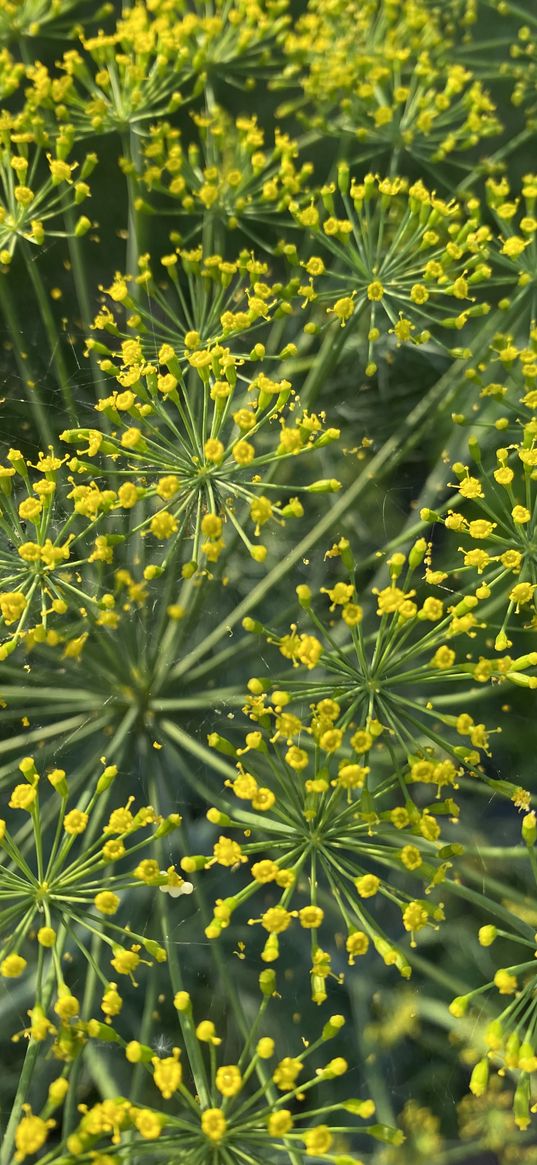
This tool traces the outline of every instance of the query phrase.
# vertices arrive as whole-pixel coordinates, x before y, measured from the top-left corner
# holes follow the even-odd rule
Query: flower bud
[[[423,561],[427,548],[427,543],[425,539],[422,538],[417,540],[411,549],[408,556],[408,563],[411,570],[414,570]]]
[[[341,483],[336,479],[320,479],[306,487],[308,492],[315,493],[338,492],[341,488]]]
[[[530,1097],[530,1084],[529,1077],[523,1075],[519,1080],[515,1093],[513,1105],[515,1123],[521,1131],[525,1131],[528,1127],[530,1123],[530,1109],[529,1105]]]
[[[493,925],[486,925],[479,928],[478,937],[480,945],[484,947],[490,946],[495,940],[497,936],[497,928]]]
[[[324,1026],[322,1032],[322,1039],[325,1040],[335,1037],[345,1024],[345,1018],[341,1015],[337,1014],[331,1017]]]
[[[179,1012],[191,1014],[192,1009],[191,1000],[188,992],[183,990],[177,992],[174,997],[174,1006]]]
[[[181,814],[170,814],[158,827],[153,836],[154,839],[158,839],[166,836],[181,825],[182,819]]]
[[[537,820],[535,812],[531,811],[525,815],[522,821],[521,830],[522,838],[527,847],[532,847],[535,843],[537,836]]]
[[[207,820],[212,824],[222,826],[228,826],[232,825],[232,821],[230,817],[213,806],[206,813]]]
[[[311,605],[312,593],[310,587],[304,584],[302,584],[296,587],[296,593],[300,604],[304,609],[308,609]]]
[[[266,968],[259,974],[259,986],[262,993],[265,997],[272,997],[276,992],[276,972],[271,968]]]
[[[91,220],[87,216],[83,215],[78,219],[76,224],[74,233],[77,238],[83,237],[90,230],[92,226]]]
[[[225,755],[236,756],[236,749],[233,744],[220,734],[216,732],[211,732],[206,739],[209,746]]]
[[[116,765],[108,765],[103,771],[97,783],[96,790],[97,794],[104,792],[111,786],[118,772],[118,769]]]
[[[485,1093],[487,1088],[489,1075],[489,1063],[487,1058],[483,1058],[475,1065],[472,1072],[469,1086],[470,1090],[474,1096],[479,1097]]]
[[[471,1000],[471,995],[467,995],[463,996],[456,996],[451,1002],[448,1009],[451,1015],[457,1018],[462,1018],[466,1013]]]

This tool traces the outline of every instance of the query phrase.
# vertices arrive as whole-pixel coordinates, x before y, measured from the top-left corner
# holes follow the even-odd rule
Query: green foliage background
[[[533,450],[532,420],[519,395],[535,344],[536,226],[528,228],[523,256],[503,254],[512,216],[501,207],[519,199],[535,150],[537,16],[530,1],[484,0],[286,4],[135,4],[141,24],[113,41],[121,7],[5,0],[0,5],[3,207],[1,263],[0,444],[5,468],[15,447],[33,467],[50,445],[59,458],[81,456],[87,429],[109,434],[125,419],[94,404],[117,390],[121,341],[92,324],[119,272],[134,277],[146,252],[166,297],[160,257],[195,246],[234,264],[241,251],[267,265],[272,307],[232,335],[250,384],[259,370],[249,354],[254,342],[265,345],[264,374],[294,386],[293,409],[319,413],[319,431],[340,430],[301,457],[280,458],[268,424],[259,441],[278,502],[300,495],[304,515],[262,527],[268,557],[256,561],[227,517],[225,547],[214,563],[198,554],[196,570],[185,570],[202,513],[190,509],[173,543],[139,534],[156,509],[145,469],[134,466],[129,477],[142,491],[136,507],[104,506],[98,530],[80,536],[79,596],[58,624],[59,642],[39,638],[43,612],[36,607],[20,634],[7,620],[0,674],[0,769],[2,813],[25,854],[32,852],[31,829],[9,802],[23,758],[34,755],[41,776],[44,836],[54,831],[58,800],[43,774],[65,769],[73,806],[83,809],[105,763],[119,766],[105,812],[133,797],[183,821],[150,852],[164,869],[190,855],[210,855],[217,835],[206,814],[211,805],[230,813],[230,756],[206,743],[216,733],[238,748],[252,727],[243,710],[252,676],[269,693],[296,680],[307,692],[308,669],[291,670],[274,643],[296,621],[306,631],[308,599],[299,608],[295,587],[333,588],[341,577],[340,560],[324,557],[329,546],[348,539],[353,555],[350,569],[371,639],[378,633],[372,589],[388,586],[387,559],[422,538],[432,542],[433,568],[443,572],[445,604],[490,578],[463,570],[455,537],[440,521],[454,497],[475,520],[480,514],[457,492],[457,463],[494,464],[501,433],[512,464],[524,425]],[[506,1002],[489,991],[460,1019],[447,1006],[520,960],[515,937],[536,928],[534,851],[521,838],[519,808],[529,814],[534,801],[535,707],[532,658],[512,684],[494,664],[485,684],[471,671],[479,659],[501,659],[499,606],[492,604],[461,653],[470,664],[462,689],[446,682],[435,708],[454,717],[467,712],[494,732],[472,762],[462,760],[454,795],[462,811],[441,826],[452,865],[434,900],[444,902],[445,921],[419,929],[415,947],[388,898],[375,907],[375,920],[406,955],[413,975],[404,979],[374,952],[348,967],[345,930],[335,900],[323,899],[332,971],[325,981],[326,999],[311,1000],[309,934],[295,924],[283,938],[267,1033],[277,1041],[278,1057],[291,1056],[335,1013],[347,1021],[330,1053],[347,1059],[348,1074],[322,1083],[326,1105],[350,1095],[373,1098],[379,1124],[403,1129],[405,1143],[345,1132],[324,1155],[306,1154],[302,1143],[259,1146],[259,1161],[359,1161],[375,1165],[497,1165],[537,1160],[537,1138],[511,1098],[532,1074],[492,1047],[490,1087],[467,1092],[471,1069],[486,1056],[485,1030]],[[217,865],[193,875],[194,893],[176,898],[132,883],[125,889],[120,923],[167,946],[168,958],[121,979],[121,1040],[138,1040],[162,1059],[181,1041],[173,992],[189,990],[197,1020],[210,1017],[223,1041],[224,1063],[234,1063],[258,1009],[261,940],[240,910],[216,942],[206,937],[215,897],[236,893],[243,874]],[[77,1053],[58,1058],[51,1043],[21,1036],[36,998],[35,936],[27,934],[25,973],[0,980],[2,1165],[25,1158],[13,1140],[23,1101],[44,1112],[48,1085],[60,1072],[69,1079],[69,1093],[41,1157],[59,1164],[78,1154],[65,1140],[81,1119],[76,1107],[127,1095],[134,1104],[169,1110],[140,1064],[133,1070],[114,1042],[88,1036],[87,1021],[99,1013],[100,986],[76,940],[77,926],[67,935],[62,967],[81,1010],[70,1025]],[[393,242],[392,314],[370,319],[372,283],[338,260],[309,285],[305,264],[329,245],[301,216],[313,205],[344,218],[339,191],[370,173],[406,183],[390,203],[406,214],[408,184],[418,182],[491,232],[474,253],[464,252],[422,314],[409,293],[423,240],[405,257],[378,188],[357,230],[383,255]],[[27,224],[11,223],[13,155],[36,153],[35,188],[47,182],[47,153],[83,167],[89,153],[98,155],[87,200],[78,210],[69,181],[41,239]],[[241,206],[226,176],[249,167],[235,119],[252,118],[265,136],[263,178],[285,174],[279,153],[271,154],[275,128],[297,143],[287,156],[292,180],[271,199],[252,178]],[[385,780],[392,806],[400,803],[396,769],[411,790],[408,766],[430,745],[414,724],[414,743],[380,755],[369,784],[374,798]],[[148,179],[146,149],[167,124],[180,135],[184,188],[170,195],[170,173]],[[254,1160],[216,1142],[184,1150],[179,1137],[155,1159],[224,1165]],[[164,314],[143,284],[133,290],[130,324],[115,305],[123,338],[143,336],[137,306],[150,313],[145,360]],[[145,90],[143,28],[158,24],[165,41],[162,100]],[[534,591],[508,626],[513,658],[535,651]],[[58,60],[76,46],[93,79],[62,94],[48,81],[64,76]],[[5,477],[0,592],[13,592],[8,506],[12,479]],[[131,1130],[104,1160],[145,1161],[150,1151]],[[531,512],[523,579],[534,580],[535,485],[526,479]],[[105,459],[89,464],[90,477],[118,489],[118,458]],[[113,564],[91,565],[93,535],[117,538]],[[71,463],[64,461],[57,478],[61,520],[70,510]],[[535,976],[525,969],[524,1033],[533,1031]],[[479,260],[489,268],[461,297],[451,289]],[[113,592],[116,626],[99,623],[103,594]],[[478,928],[508,926],[491,950],[477,939]],[[406,872],[393,863],[383,875],[397,897]],[[139,597],[128,588],[154,564],[167,568],[148,578]],[[418,713],[435,693],[426,676],[415,697]],[[307,727],[310,699],[299,691],[293,709]],[[103,968],[109,955],[95,934],[90,955]],[[198,279],[193,319],[203,318],[205,289]],[[407,343],[393,329],[401,314],[413,324]],[[421,813],[435,796],[421,787],[414,797]],[[57,988],[52,978],[42,997],[50,1010]],[[245,306],[232,281],[229,309]],[[500,378],[505,395],[478,391]],[[353,297],[348,314],[331,311],[347,295]],[[187,368],[185,395],[201,388]],[[271,889],[263,887],[259,911],[272,905]],[[507,607],[512,577],[497,586]],[[185,370],[184,321],[176,326]],[[308,488],[318,481],[340,483],[320,493]],[[173,603],[185,607],[182,620],[168,616]],[[217,193],[206,205],[200,193],[209,184]],[[123,590],[113,571],[130,571]],[[355,789],[358,816],[368,808]],[[419,574],[420,602],[430,593]],[[421,116],[435,106],[440,123]],[[303,872],[304,902],[313,888]],[[326,600],[320,619],[331,629]],[[500,198],[491,183],[508,182]],[[497,356],[511,343],[512,359]]]

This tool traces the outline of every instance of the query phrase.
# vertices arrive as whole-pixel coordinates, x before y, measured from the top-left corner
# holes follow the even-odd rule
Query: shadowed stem
[[[5,319],[9,331],[15,359],[20,376],[24,392],[34,418],[38,430],[39,436],[45,447],[53,443],[53,434],[43,405],[39,397],[37,387],[38,380],[29,363],[27,354],[24,350],[24,331],[17,316],[13,301],[5,282],[3,275],[0,279],[0,307]]]
[[[71,420],[76,421],[76,412],[68,373],[65,363],[62,348],[62,341],[53,314],[39,268],[37,257],[32,258],[27,247],[23,248],[24,259],[29,278],[32,285],[50,347],[51,359],[58,381],[67,415]]]

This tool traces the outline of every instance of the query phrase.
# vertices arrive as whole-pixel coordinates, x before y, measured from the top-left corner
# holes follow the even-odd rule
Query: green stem
[[[71,207],[65,213],[65,218],[69,233],[68,244],[74,285],[78,301],[81,320],[84,330],[85,336],[89,337],[92,321],[92,315],[85,268],[82,256],[82,242],[74,233],[75,217]],[[106,382],[100,369],[97,358],[94,352],[90,350],[89,357],[97,399],[101,399],[106,393]],[[106,417],[102,414],[102,423],[106,423]]]
[[[26,1099],[40,1053],[46,1046],[43,1041],[30,1039],[28,1045],[13,1104],[0,1149],[0,1165],[9,1165],[16,1131],[20,1119],[22,1105]],[[55,969],[51,963],[48,973],[41,1001],[44,1011],[48,1008],[56,980]],[[40,948],[38,959],[36,996],[38,997],[44,955],[43,948]],[[60,956],[64,936],[58,943]]]
[[[65,363],[62,350],[62,341],[52,312],[47,294],[38,265],[38,260],[31,257],[29,250],[25,247],[23,251],[25,264],[39,308],[51,351],[51,358],[56,374],[66,410],[70,419],[76,421],[76,414],[68,372]]]
[[[15,359],[20,376],[24,392],[30,406],[41,440],[45,446],[53,443],[53,434],[43,405],[38,395],[38,379],[34,374],[28,360],[28,356],[24,348],[24,331],[17,316],[12,297],[6,287],[5,278],[3,275],[0,279],[0,307],[5,319],[9,331]]]
[[[126,176],[127,182],[128,206],[127,235],[127,248],[126,261],[127,275],[134,277],[138,274],[138,261],[141,249],[141,230],[140,215],[135,205],[138,194],[136,176],[140,171],[141,155],[140,142],[138,137],[131,129],[121,137],[125,157],[128,163],[129,169]],[[132,290],[133,298],[137,296],[138,288],[136,284]],[[133,167],[134,173],[129,171]]]

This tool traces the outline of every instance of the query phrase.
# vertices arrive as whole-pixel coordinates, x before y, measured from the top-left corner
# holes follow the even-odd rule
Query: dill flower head
[[[260,958],[268,965],[278,959],[281,945],[300,927],[311,934],[311,983],[313,1000],[320,1005],[327,997],[327,980],[336,979],[330,960],[334,949],[334,924],[345,932],[347,958],[351,967],[373,948],[388,965],[395,965],[405,978],[412,972],[408,960],[397,942],[406,933],[415,947],[415,934],[443,919],[442,905],[428,899],[431,889],[443,882],[451,863],[439,860],[446,854],[438,814],[458,811],[452,801],[416,806],[399,773],[379,782],[374,769],[375,741],[382,729],[374,719],[364,728],[339,728],[342,707],[330,697],[312,705],[309,715],[299,714],[284,689],[264,698],[253,697],[252,717],[258,728],[246,734],[244,746],[236,748],[218,732],[209,735],[209,743],[218,751],[236,759],[236,770],[224,781],[235,797],[234,804],[208,810],[208,818],[220,831],[210,856],[194,855],[182,859],[183,872],[220,867],[233,873],[239,884],[224,898],[218,897],[206,936],[215,939],[248,908],[247,924],[260,927],[265,941]],[[394,930],[398,933],[395,942],[388,936]]]
[[[442,175],[440,164],[447,159],[461,165],[461,156],[502,130],[491,97],[471,68],[459,63],[446,53],[453,45],[453,31],[447,31],[451,5],[433,7],[422,0],[403,5],[374,0],[349,4],[334,4],[319,0],[312,2],[285,39],[287,64],[283,83],[300,88],[300,96],[283,103],[281,114],[297,110],[303,122],[318,135],[348,136],[351,158],[356,159],[405,159],[406,167],[418,160]]]
[[[131,976],[144,959],[142,951],[159,961],[166,959],[165,951],[157,942],[113,921],[121,906],[121,891],[140,892],[142,886],[166,886],[181,880],[172,869],[162,873],[156,861],[142,857],[149,841],[139,833],[152,827],[154,837],[162,836],[181,824],[178,814],[162,819],[151,805],[134,809],[133,797],[110,811],[108,792],[118,774],[117,765],[106,765],[89,790],[72,803],[66,771],[55,767],[40,777],[33,757],[26,757],[19,763],[20,782],[11,788],[1,832],[2,905],[0,911],[0,974],[5,978],[18,977],[37,956],[36,1003],[41,1006],[47,959],[56,978],[57,1000],[53,1010],[63,1023],[79,1016],[80,1004],[66,986],[61,961],[62,954],[73,945],[92,966],[94,957],[87,945],[98,934],[116,975]],[[32,825],[33,845],[29,848],[27,821]],[[51,1029],[43,1023],[43,1039]],[[103,983],[107,978],[99,971]]]
[[[40,452],[35,462],[26,459],[20,451],[12,448],[7,453],[6,464],[0,465],[0,640],[0,659],[5,659],[17,645],[31,633],[34,641],[47,641],[52,645],[60,643],[65,623],[79,620],[77,607],[81,596],[90,604],[96,602],[95,594],[85,594],[81,588],[82,576],[92,558],[93,538],[89,535],[116,497],[114,490],[104,495],[93,482],[86,487],[92,499],[92,507],[77,506],[68,494],[69,486],[66,480],[65,459],[57,456],[51,447],[46,453]],[[94,592],[99,588],[94,578]]]
[[[61,438],[77,448],[70,465],[83,483],[89,459],[99,455],[101,472],[123,479],[116,496],[119,509],[133,511],[136,532],[165,544],[163,566],[174,559],[183,541],[192,539],[193,548],[184,567],[191,575],[199,563],[216,563],[224,548],[226,531],[241,540],[254,560],[263,563],[267,548],[257,541],[265,526],[304,516],[299,494],[328,492],[339,489],[339,482],[328,478],[292,487],[293,494],[273,480],[280,464],[320,449],[339,437],[339,430],[326,426],[326,416],[301,410],[287,378],[274,378],[264,344],[255,344],[248,353],[235,353],[234,332],[243,340],[243,312],[222,312],[223,298],[215,291],[212,318],[206,319],[207,338],[194,328],[184,331],[175,346],[173,332],[151,360],[146,358],[147,347],[154,351],[156,337],[149,333],[149,312],[137,315],[145,321],[142,335],[123,340],[114,360],[101,360],[103,371],[114,373],[119,388],[98,402],[97,411],[106,415],[112,427],[107,435],[96,429],[66,429]],[[269,285],[254,281],[248,300],[245,327],[271,316],[271,294]],[[230,267],[233,274],[237,267],[219,260],[214,266]],[[112,332],[115,323],[107,316],[105,322]],[[189,256],[181,256],[188,275]]]
[[[348,1116],[368,1121],[376,1110],[372,1100],[330,1096],[331,1082],[344,1077],[350,1065],[341,1055],[328,1059],[323,1046],[337,1035],[345,1021],[342,1015],[331,1016],[317,1039],[304,1040],[295,1055],[281,1054],[267,1030],[265,1013],[277,979],[271,970],[260,977],[263,999],[246,1037],[237,1035],[239,1050],[231,1060],[212,1020],[195,1020],[188,992],[180,991],[174,999],[184,1033],[188,1033],[188,1042],[171,1048],[171,1054],[157,1057],[151,1047],[134,1039],[127,1043],[117,1036],[129,1064],[142,1066],[152,1083],[145,1106],[117,1097],[84,1109],[80,1123],[66,1140],[66,1163],[75,1159],[90,1160],[111,1141],[115,1158],[120,1160],[134,1148],[149,1160],[202,1161],[209,1159],[216,1165],[258,1160],[260,1152],[276,1162],[287,1158],[290,1150],[299,1161],[347,1148],[357,1134],[370,1133],[384,1143],[401,1144],[404,1135],[385,1124],[355,1126]],[[340,1159],[352,1165],[356,1158],[345,1153]],[[189,1082],[190,1071],[194,1077],[194,1092]]]
[[[67,237],[70,233],[80,238],[91,228],[91,220],[85,215],[80,215],[72,228],[67,228],[62,218],[66,211],[76,209],[91,193],[86,179],[91,173],[97,161],[96,155],[88,154],[82,165],[67,160],[73,143],[72,135],[66,130],[56,138],[54,150],[48,148],[32,130],[18,129],[16,119],[4,110],[0,116],[0,171],[1,179],[0,206],[0,265],[5,268],[10,264],[19,239],[34,246],[42,246],[48,237]]]
[[[194,670],[188,663],[207,628],[200,614],[206,602],[217,610],[222,601],[222,583],[199,576],[182,579],[171,569],[163,579],[158,541],[152,536],[138,541],[101,526],[89,531],[88,560],[80,580],[73,581],[74,594],[66,589],[69,610],[55,623],[29,625],[19,638],[19,647],[0,663],[2,738],[0,745],[0,777],[9,777],[22,752],[37,751],[37,764],[44,769],[53,752],[54,762],[79,773],[81,765],[93,763],[103,752],[127,771],[136,771],[141,754],[151,757],[152,771],[159,787],[158,797],[164,797],[173,772],[199,795],[199,764],[192,764],[200,749],[198,725],[208,715],[244,702],[234,673],[221,668],[218,656],[206,659]],[[230,580],[230,590],[247,580],[246,565],[242,560],[238,580]]]
[[[77,28],[74,18],[85,5],[85,0],[0,0],[0,42],[5,43],[22,36],[27,37],[47,36],[52,37],[71,37]],[[94,20],[108,14],[112,8],[112,4],[101,4],[100,8],[89,14]]]
[[[88,338],[87,349],[114,361],[114,367],[105,362],[103,370],[108,372],[139,364],[142,358],[159,363],[161,346],[172,347],[183,369],[188,370],[197,350],[224,343],[232,344],[235,355],[260,359],[265,353],[255,345],[257,340],[267,348],[274,322],[293,314],[297,306],[298,278],[284,284],[273,280],[267,263],[245,249],[234,260],[217,253],[209,253],[200,245],[189,249],[176,245],[169,253],[162,256],[158,268],[147,253],[140,256],[136,275],[117,273],[109,288],[100,288],[105,298],[92,326],[99,338]],[[296,352],[284,350],[277,360]],[[122,341],[130,341],[124,349]]]
[[[24,64],[18,63],[6,46],[0,49],[0,96],[3,100],[11,96],[19,87],[25,73]]]
[[[211,85],[215,81],[227,83],[234,88],[253,90],[258,80],[270,75],[281,66],[281,46],[283,35],[290,21],[288,0],[234,0],[231,4],[226,0],[214,0],[208,5],[197,0],[189,0],[188,6],[180,0],[179,9],[183,18],[184,38],[191,67],[200,80]]]
[[[520,192],[513,192],[508,178],[488,179],[486,186],[487,204],[496,224],[498,237],[491,251],[491,262],[493,273],[492,283],[501,289],[505,286],[506,294],[500,302],[516,341],[520,336],[524,345],[535,324],[535,290],[537,275],[537,175],[530,173],[523,176]]]
[[[535,533],[535,480],[537,463],[536,426],[533,418],[524,425],[519,423],[517,439],[495,449],[488,446],[482,450],[477,439],[471,438],[469,444],[473,459],[472,466],[458,461],[452,465],[458,491],[452,500],[455,506],[442,515],[430,510],[421,512],[425,520],[442,523],[452,539],[462,543],[456,548],[463,561],[455,568],[458,575],[477,582],[485,620],[489,609],[500,613],[494,643],[496,650],[502,652],[513,645],[509,635],[519,629],[533,629],[537,624],[535,593],[537,589],[537,543]],[[532,678],[523,676],[520,681],[535,686]],[[526,666],[521,662],[519,673],[532,664],[530,659]],[[516,673],[515,661],[507,670]]]
[[[200,139],[183,146],[180,130],[164,122],[151,127],[148,141],[143,150],[144,161],[140,179],[144,208],[148,199],[152,210],[155,193],[173,199],[179,213],[196,221],[195,233],[207,230],[210,223],[220,223],[232,230],[239,228],[247,238],[262,246],[260,226],[287,225],[285,213],[291,200],[301,193],[312,171],[311,163],[298,163],[298,143],[276,128],[272,145],[266,142],[266,135],[256,115],[242,115],[233,119],[219,106],[209,112],[192,114]]]
[[[228,78],[257,66],[273,66],[272,52],[285,23],[286,0],[273,0],[267,4],[253,0],[237,0],[231,10],[219,0],[212,10],[188,11],[185,5],[162,0],[138,1],[123,10],[110,31],[99,30],[95,35],[81,34],[81,49],[68,48],[52,70],[41,62],[30,65],[27,72],[31,84],[26,95],[26,111],[50,110],[61,124],[69,123],[77,139],[91,134],[124,133],[130,130],[143,137],[150,122],[167,116],[177,110],[199,90],[209,72]],[[126,163],[127,169],[134,164],[131,158]]]
[[[484,1144],[501,1146],[508,1162],[516,1163],[517,1157],[526,1165],[532,1165],[533,1150],[531,1145],[525,1146],[521,1143],[520,1130],[515,1124],[513,1110],[513,1092],[498,1075],[490,1075],[486,1092],[478,1096],[472,1093],[465,1095],[457,1106],[457,1114],[460,1138],[463,1142],[474,1141],[476,1137],[482,1138]]]
[[[460,707],[454,694],[459,684],[466,687],[470,675],[479,680],[478,665],[467,660],[467,646],[480,626],[480,605],[488,595],[469,590],[449,593],[447,602],[443,586],[448,574],[431,569],[429,544],[422,538],[405,554],[396,552],[388,559],[389,583],[362,596],[356,591],[354,560],[346,539],[333,546],[327,557],[341,557],[346,575],[315,597],[307,585],[296,588],[304,615],[300,624],[293,623],[288,634],[277,634],[253,619],[244,620],[245,629],[263,635],[295,669],[296,679],[286,675],[277,679],[277,686],[297,700],[334,699],[339,706],[336,727],[341,730],[355,721],[371,748],[370,723],[377,723],[383,763],[406,774],[405,780],[435,785],[439,790],[457,786],[459,776],[465,771],[489,781],[481,766],[481,753],[489,750],[489,729]],[[453,699],[456,715],[442,710]],[[266,683],[260,680],[260,712]],[[254,691],[251,710],[256,715],[256,696]],[[418,577],[418,569],[424,570],[424,585]],[[467,736],[468,743],[460,743],[458,738]]]
[[[488,961],[489,980],[463,995],[452,1000],[449,1010],[456,1020],[466,1016],[477,1021],[478,1038],[472,1040],[474,1064],[469,1085],[471,1094],[478,1100],[483,1097],[495,1097],[498,1082],[493,1075],[496,1070],[500,1076],[508,1076],[514,1085],[514,1094],[506,1094],[505,1105],[512,1101],[514,1123],[522,1132],[528,1128],[535,1109],[532,1099],[533,1076],[537,1068],[537,1025],[534,1006],[537,969],[536,958],[535,914],[531,890],[526,898],[520,893],[516,904],[504,899],[498,904],[492,883],[487,888],[493,922],[487,922],[478,929],[479,946],[491,952],[487,960],[481,959],[482,966]],[[530,870],[535,871],[533,850],[537,836],[536,815],[531,810],[523,816],[521,831]],[[496,954],[496,940],[501,942],[501,954]]]
[[[486,260],[491,228],[479,224],[479,204],[474,198],[466,207],[453,200],[447,202],[429,191],[420,180],[411,184],[404,178],[382,178],[370,173],[359,182],[350,178],[348,165],[340,164],[338,183],[324,187],[317,202],[290,204],[295,221],[307,229],[320,253],[303,264],[312,281],[314,295],[325,308],[327,322],[333,317],[343,328],[351,323],[363,326],[369,374],[375,372],[374,351],[379,339],[388,332],[397,344],[434,342],[444,346],[443,333],[461,330],[470,319],[487,313],[488,305],[479,299],[479,284],[491,274]]]

